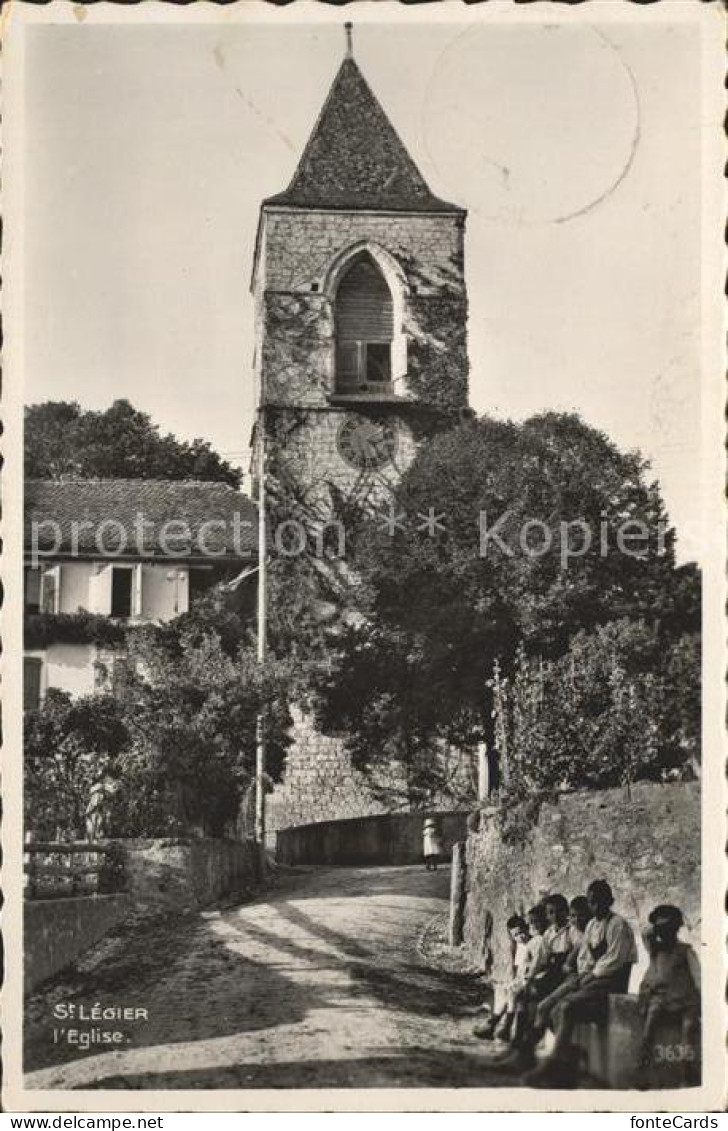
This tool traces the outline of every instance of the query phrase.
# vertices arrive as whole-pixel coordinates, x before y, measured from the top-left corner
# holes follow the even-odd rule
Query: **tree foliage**
[[[484,739],[493,752],[493,692],[487,685],[496,660],[506,676],[513,672],[518,651],[550,661],[566,654],[573,637],[618,619],[641,620],[670,641],[699,623],[699,578],[696,570],[675,568],[674,542],[657,485],[648,479],[648,466],[637,453],[621,453],[608,438],[573,415],[548,413],[519,424],[483,419],[440,435],[421,447],[385,509],[400,520],[392,532],[382,512],[365,523],[356,541],[354,564],[359,577],[359,620],[330,641],[335,658],[333,669],[320,683],[319,720],[326,730],[347,734],[354,757],[362,768],[392,754],[407,760],[444,741],[469,750]],[[636,521],[648,535],[637,545],[618,532],[634,533]],[[524,546],[551,544],[545,552],[527,553]],[[587,528],[592,543],[577,555]],[[439,516],[439,524],[430,530],[425,519]],[[482,536],[496,527],[499,540]]]
[[[700,640],[691,634],[681,637],[667,651],[659,632],[640,621],[624,620],[598,627],[593,633],[578,632],[564,655],[553,660],[530,659],[520,647],[512,675],[504,677],[496,670],[493,680],[496,743],[500,754],[504,787],[511,796],[526,796],[546,790],[581,787],[604,788],[645,780],[663,781],[674,776],[694,776],[700,759],[700,702],[689,690],[700,689]]]
[[[118,399],[105,411],[83,410],[77,402],[50,401],[30,406],[25,409],[25,476],[30,479],[100,478],[185,479],[220,481],[237,488],[240,484],[241,472],[221,458],[206,441],[198,438],[190,442],[180,441],[171,434],[162,434],[148,415],[136,409],[126,399]]]
[[[154,632],[135,634],[129,653],[135,669],[125,694],[125,712],[131,741],[119,764],[121,771],[137,788],[125,791],[130,803],[122,817],[128,835],[139,835],[142,827],[148,836],[194,828],[213,836],[222,835],[234,823],[240,803],[254,778],[256,721],[259,711],[266,717],[267,774],[274,780],[279,777],[287,744],[286,730],[289,723],[285,694],[285,672],[281,665],[260,666],[251,648],[240,648],[234,656],[225,651],[218,635],[184,625],[175,639],[161,638]]]
[[[259,712],[265,718],[268,785],[279,778],[288,741],[289,665],[274,659],[260,665],[239,611],[219,592],[208,594],[199,607],[167,624],[130,628],[120,655],[126,656],[126,677],[117,698],[100,693],[72,701],[66,693],[49,692],[39,710],[26,716],[26,825],[49,836],[58,828],[82,837],[93,788],[101,786],[106,790],[104,825],[109,836],[157,836],[195,832],[218,837],[231,830],[242,802],[251,791],[254,776],[256,722]]]
[[[38,710],[26,714],[24,729],[24,798],[26,826],[45,839],[53,839],[59,829],[64,836],[83,839],[86,831],[86,816],[93,786],[106,775],[115,776],[118,772],[120,755],[128,743],[128,734],[121,705],[113,696],[105,694],[91,695],[73,699],[66,692],[50,689]]]

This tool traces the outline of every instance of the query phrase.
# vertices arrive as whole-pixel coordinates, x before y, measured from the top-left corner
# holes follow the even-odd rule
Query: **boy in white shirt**
[[[569,919],[569,905],[563,894],[557,893],[547,897],[544,902],[544,906],[548,925],[543,935],[546,948],[546,968],[535,977],[533,998],[541,999],[546,996],[563,980],[564,974],[563,970],[566,959],[572,948]]]
[[[574,947],[572,927],[569,921],[569,905],[563,894],[555,893],[546,898],[543,902],[547,926],[543,934],[543,964],[519,993],[516,1005],[516,1024],[513,1042],[514,1049],[511,1055],[499,1063],[500,1067],[528,1068],[535,1063],[535,1047],[546,1028],[537,1022],[539,1004],[559,987],[567,975],[566,962]]]
[[[569,935],[570,949],[565,959],[563,967],[564,978],[560,985],[538,1004],[534,1024],[535,1036],[539,1039],[545,1032],[550,1022],[551,1009],[577,984],[577,977],[591,968],[591,956],[589,950],[584,945],[586,927],[591,916],[587,899],[583,896],[578,896],[571,900],[569,908]]]

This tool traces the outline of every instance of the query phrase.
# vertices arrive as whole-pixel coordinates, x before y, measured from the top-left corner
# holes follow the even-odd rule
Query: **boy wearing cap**
[[[678,907],[666,904],[655,907],[649,915],[649,925],[643,933],[643,939],[650,961],[639,988],[640,1012],[643,1018],[642,1051],[642,1067],[646,1069],[652,1061],[654,1040],[658,1025],[664,1022],[679,1021],[683,1045],[694,1057],[699,1027],[700,1001],[700,965],[692,946],[677,939],[684,922],[683,915]]]

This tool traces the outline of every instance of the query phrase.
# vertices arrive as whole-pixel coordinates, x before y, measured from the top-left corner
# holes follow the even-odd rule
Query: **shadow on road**
[[[149,1009],[149,1022],[117,1026],[129,1034],[128,1048],[158,1046],[223,1037],[301,1021],[318,1000],[313,987],[300,985],[271,968],[232,951],[224,938],[215,936],[208,925],[196,918],[138,929],[132,937],[122,937],[122,947],[93,971],[69,969],[60,980],[30,998],[26,1010],[24,1065],[25,1072],[76,1061],[110,1051],[108,1046],[82,1050],[79,1046],[53,1042],[53,1031],[61,1026],[89,1029],[93,1022],[54,1019],[53,1010],[58,1005],[91,1008],[96,1002],[103,1006],[142,1006]],[[265,998],[242,989],[265,981]],[[241,993],[230,992],[239,985]]]
[[[319,922],[289,903],[278,903],[277,910],[280,915],[308,934],[327,943],[331,951],[342,956],[338,961],[354,981],[351,992],[371,995],[389,1008],[423,1016],[460,1015],[464,1009],[477,1004],[482,1000],[482,992],[473,981],[460,975],[438,970],[424,964],[404,961],[406,954],[386,953],[367,947]],[[304,956],[311,956],[307,949],[275,934],[267,938],[269,945]],[[414,944],[410,950],[414,958]]]
[[[84,1073],[84,1087],[301,1087],[400,1086],[484,1086],[495,1082],[476,1050],[443,1048],[439,1020],[450,1026],[481,998],[482,990],[468,977],[435,969],[420,961],[415,945],[417,932],[440,905],[448,876],[433,878],[414,869],[318,869],[291,877],[265,901],[218,913],[159,920],[119,933],[113,944],[105,943],[92,962],[82,963],[30,999],[26,1021],[25,1068],[27,1072],[97,1058]],[[108,1046],[86,1049],[53,1040],[55,1004],[137,1006],[149,1008],[149,1022],[127,1027],[128,1041],[114,1058],[140,1048],[148,1049],[148,1071],[138,1075],[138,1064],[113,1064]],[[326,1009],[358,1028],[360,1045],[328,1060],[291,1059],[291,1045],[280,1047],[280,1062],[276,1057],[276,1029],[286,1025],[289,1043],[293,1026],[303,1057],[310,1015]],[[174,1070],[176,1046],[212,1042],[201,1058],[213,1062],[207,1067]],[[217,1040],[240,1036],[240,1064],[233,1068],[214,1066]],[[366,1038],[380,1023],[380,1011],[396,1035],[386,1049]],[[249,1063],[251,1043],[244,1035],[272,1031],[251,1040],[271,1043],[266,1063]],[[308,885],[319,906],[298,904]],[[413,1018],[405,1048],[399,1041],[400,1027]],[[359,908],[349,901],[355,895],[363,900]],[[390,891],[401,900],[381,900]],[[477,1083],[485,1070],[489,1081]],[[432,1040],[432,1050],[419,1044]]]
[[[433,1050],[408,1048],[406,1052],[352,1059],[324,1059],[278,1062],[270,1064],[242,1064],[232,1067],[201,1069],[132,1075],[110,1075],[84,1087],[95,1089],[279,1089],[300,1088],[455,1087],[461,1088],[512,1087],[520,1085],[518,1078],[484,1066],[483,1060],[474,1055]]]
[[[306,865],[278,866],[272,877],[273,895],[290,893],[295,900],[320,899],[323,894],[329,892],[338,899],[358,899],[362,893],[372,896],[387,894],[401,896],[405,882],[409,890],[425,897],[432,896],[447,900],[449,895],[450,864],[445,863],[435,872],[426,872],[424,865],[362,865],[358,866],[332,865]]]

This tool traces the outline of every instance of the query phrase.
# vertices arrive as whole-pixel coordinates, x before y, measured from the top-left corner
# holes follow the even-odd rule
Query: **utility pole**
[[[487,802],[489,796],[490,788],[487,745],[485,740],[478,745],[478,799],[481,804]]]
[[[262,669],[266,657],[267,611],[267,559],[265,473],[265,419],[262,397],[257,419],[258,437],[258,578],[257,615],[257,660]],[[264,860],[265,840],[265,791],[266,769],[265,724],[263,712],[259,711],[256,721],[255,814],[255,838],[258,843],[262,865]]]

